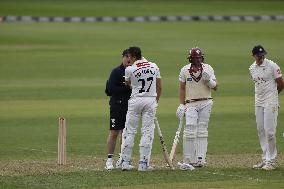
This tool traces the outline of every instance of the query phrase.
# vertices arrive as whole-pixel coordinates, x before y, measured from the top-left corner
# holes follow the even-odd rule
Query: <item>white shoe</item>
[[[205,166],[205,163],[199,162],[198,162],[194,164],[191,164],[195,167],[199,167],[200,168]]]
[[[198,159],[196,163],[192,165],[195,167],[204,167],[206,163],[205,164],[205,160],[204,162],[202,157],[198,157]]]
[[[117,160],[116,164],[116,168],[119,169],[123,168],[122,167],[122,160],[120,159],[118,160]],[[129,164],[129,168],[132,169],[136,168],[132,165],[130,164]]]
[[[265,162],[263,161],[255,165],[253,165],[253,169],[261,169],[264,165],[265,167]]]
[[[138,171],[146,171],[147,169],[147,162],[145,161],[139,161]]]
[[[125,171],[130,170],[134,168],[135,167],[131,165],[130,162],[124,161],[121,163],[121,167],[122,171]]]
[[[183,163],[178,162],[178,166],[180,167],[180,170],[184,170],[185,171],[190,170],[191,171],[195,169],[191,164]]]
[[[153,169],[153,167],[149,166],[147,162],[145,161],[139,161],[138,171],[152,171]]]
[[[114,168],[113,163],[113,161],[108,159],[106,162],[105,169],[108,170],[112,170]]]
[[[265,164],[261,169],[267,170],[268,171],[276,169],[275,168],[273,162],[269,161],[265,162]]]

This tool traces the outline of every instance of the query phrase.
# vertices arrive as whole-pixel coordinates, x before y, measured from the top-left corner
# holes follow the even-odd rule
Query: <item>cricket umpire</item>
[[[114,68],[111,73],[106,85],[106,94],[111,97],[109,102],[110,110],[110,124],[109,133],[107,141],[107,146],[108,160],[107,158],[105,169],[110,170],[114,168],[113,163],[113,154],[115,149],[116,141],[119,135],[121,139],[121,133],[125,126],[126,117],[128,106],[128,101],[130,97],[131,93],[131,89],[129,86],[125,85],[125,81],[124,77],[125,73],[125,68],[130,65],[128,53],[128,48],[122,52],[122,62],[119,66]],[[117,165],[119,168],[120,164],[120,160],[118,160]]]

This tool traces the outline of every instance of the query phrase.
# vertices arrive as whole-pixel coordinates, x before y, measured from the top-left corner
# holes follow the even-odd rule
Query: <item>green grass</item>
[[[283,188],[284,146],[282,135],[284,128],[283,107],[279,111],[277,141],[279,153],[279,166],[276,171],[268,172],[251,170],[251,165],[260,159],[261,152],[258,142],[254,117],[254,89],[249,77],[248,68],[252,62],[251,49],[255,44],[263,44],[268,52],[268,57],[274,60],[284,69],[283,43],[284,26],[282,22],[242,22],[238,23],[216,22],[165,22],[161,23],[65,23],[1,24],[0,31],[0,188],[212,188]],[[163,158],[157,137],[154,141],[153,152],[153,164],[158,169],[148,173],[140,173],[136,171],[124,172],[117,170],[111,172],[103,171],[104,161],[106,157],[106,139],[108,132],[108,98],[104,93],[105,82],[112,68],[121,62],[121,50],[133,45],[140,46],[146,58],[158,64],[161,70],[163,85],[163,93],[159,104],[158,113],[159,122],[166,140],[166,145],[170,148],[178,123],[175,113],[178,103],[178,73],[186,62],[188,48],[198,45],[205,51],[205,61],[213,66],[220,86],[218,91],[213,93],[214,104],[209,126],[208,167],[193,172],[171,171],[163,167]],[[162,7],[156,0],[150,8],[144,1],[135,12],[131,7],[137,7],[138,2],[107,2],[89,1],[87,6],[78,6],[79,1],[62,1],[54,5],[48,1],[41,2],[35,1],[0,1],[0,15],[92,15],[96,16],[107,15],[140,15],[142,9],[144,15],[223,14],[279,14],[283,8],[283,1],[206,1],[208,7],[198,1],[191,1],[192,7],[187,7],[167,0]],[[64,167],[56,166],[57,136],[57,118],[64,115],[67,119],[67,139],[68,165]],[[135,140],[134,157],[134,164],[137,165],[139,133]],[[177,156],[181,160],[182,145],[178,145]],[[281,93],[280,101],[283,106],[284,100]],[[222,3],[224,10],[216,7]],[[168,6],[174,7],[170,12]],[[244,4],[248,6],[240,10]],[[197,11],[204,7],[204,11]],[[103,6],[107,7],[102,11]],[[214,8],[209,6],[214,4]],[[233,8],[228,8],[233,4]]]
[[[276,171],[273,173],[266,173],[265,179],[263,176],[263,172],[250,171],[243,169],[234,169],[230,170],[218,169],[206,169],[193,172],[171,171],[155,171],[147,173],[143,173],[135,171],[125,172],[122,175],[120,171],[105,172],[107,171],[91,171],[72,173],[60,174],[50,174],[45,177],[39,176],[18,176],[14,177],[6,176],[1,179],[2,181],[5,179],[3,186],[8,188],[9,187],[13,188],[18,186],[18,183],[22,183],[22,187],[29,188],[91,188],[95,186],[98,187],[111,187],[113,188],[130,185],[131,187],[126,188],[146,188],[147,186],[153,188],[173,188],[177,187],[182,188],[208,188],[212,187],[221,188],[275,188],[283,186],[278,180],[283,178],[281,171]],[[129,177],[142,178],[138,184],[136,180],[129,180]],[[233,185],[233,187],[225,187],[228,185]],[[105,184],[107,183],[114,183],[112,184]]]
[[[164,1],[160,0],[153,1],[147,0],[124,0],[120,1],[110,0],[95,0],[97,1],[87,0],[80,1],[72,0],[60,0],[62,1],[48,0],[43,1],[35,0],[24,0],[26,1],[18,0],[5,0],[0,2],[0,15],[4,16],[7,15],[21,15],[44,16],[135,16],[154,15],[152,16],[161,15],[257,15],[261,14],[265,15],[270,14],[283,14],[284,5],[283,1],[277,0],[272,0],[268,1],[262,0],[248,0],[250,1],[243,0],[239,1],[235,0],[178,0],[174,1],[168,0]]]

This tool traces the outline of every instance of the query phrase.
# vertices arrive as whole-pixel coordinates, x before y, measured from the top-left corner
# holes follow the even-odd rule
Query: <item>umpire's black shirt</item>
[[[125,68],[122,63],[121,65],[113,69],[110,75],[110,77],[108,81],[108,88],[112,95],[110,99],[110,105],[116,104],[127,105],[131,94],[131,89],[130,87],[125,85],[125,81],[124,77],[125,73]]]

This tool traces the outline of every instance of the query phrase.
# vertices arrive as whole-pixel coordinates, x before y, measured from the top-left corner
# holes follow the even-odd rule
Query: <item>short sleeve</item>
[[[126,68],[125,71],[125,81],[130,81],[131,71],[131,66],[130,66]]]
[[[250,75],[252,75],[252,66],[250,66],[248,70]]]
[[[282,77],[282,75],[280,67],[275,63],[271,65],[273,65],[273,75],[274,79],[276,79],[280,77]]]
[[[208,74],[209,74],[211,79],[216,80],[216,76],[215,75],[214,70],[209,64],[208,67]]]
[[[156,69],[156,78],[161,78],[160,70],[158,66],[156,65],[158,64],[152,63]]]
[[[182,68],[179,75],[179,80],[180,82],[184,82],[185,84],[186,80],[184,72],[184,68]]]
[[[157,68],[157,78],[161,78],[161,76],[159,68]]]

